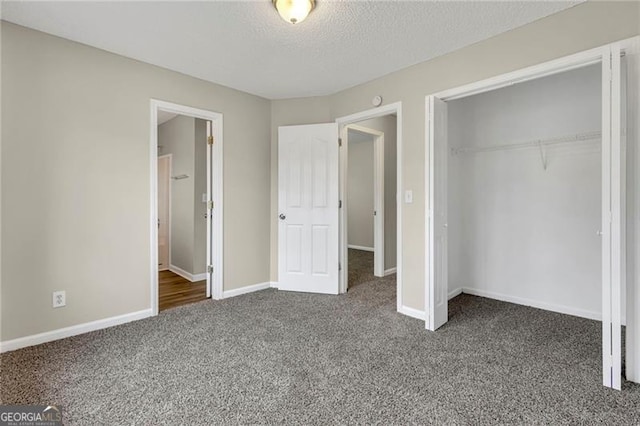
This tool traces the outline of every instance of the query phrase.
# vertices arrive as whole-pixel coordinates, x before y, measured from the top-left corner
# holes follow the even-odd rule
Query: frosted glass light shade
[[[296,24],[304,20],[315,6],[315,0],[273,0],[274,5],[280,15],[284,20],[293,24]]]

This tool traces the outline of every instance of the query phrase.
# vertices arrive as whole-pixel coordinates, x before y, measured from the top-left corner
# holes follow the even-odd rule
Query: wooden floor
[[[159,271],[159,311],[161,311],[179,306],[196,302],[206,299],[206,281],[201,281],[192,283],[186,279],[170,271]]]

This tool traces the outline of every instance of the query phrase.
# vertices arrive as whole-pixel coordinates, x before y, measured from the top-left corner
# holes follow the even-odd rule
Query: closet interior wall
[[[473,96],[448,102],[449,165],[448,172],[449,292],[460,291],[595,319],[601,317],[601,241],[598,232],[601,227],[601,65],[597,64]]]

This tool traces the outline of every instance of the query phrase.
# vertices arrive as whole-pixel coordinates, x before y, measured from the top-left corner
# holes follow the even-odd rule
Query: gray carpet
[[[425,332],[423,322],[395,313],[395,276],[355,284],[346,296],[334,296],[288,293],[271,289],[216,302],[205,301],[163,312],[157,317],[1,355],[1,403],[54,403],[63,405],[67,424],[444,424],[640,424],[640,386],[625,383],[623,392],[608,390],[600,385],[600,325],[596,322],[462,294],[450,302],[450,322],[436,333]]]
[[[349,266],[348,271],[348,290],[352,289],[356,286],[361,284],[375,282],[379,279],[374,276],[374,253],[360,250],[348,249],[348,262]]]

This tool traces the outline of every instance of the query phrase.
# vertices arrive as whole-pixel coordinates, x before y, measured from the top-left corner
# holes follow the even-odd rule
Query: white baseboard
[[[398,312],[411,317],[418,319],[425,320],[425,312],[423,311],[408,307],[403,305],[398,310]],[[462,289],[456,289],[448,293],[448,301],[455,297],[462,293]]]
[[[263,282],[265,283],[260,283],[253,285],[242,287],[241,288],[223,291],[223,299],[224,299],[241,295],[270,288],[271,288],[272,284],[271,282]]]
[[[279,288],[279,283],[274,281],[269,283],[271,288],[277,288],[275,289]]]
[[[425,319],[425,312],[412,308],[402,305],[398,310],[399,313],[409,316],[413,318],[419,319],[424,321]]]
[[[450,300],[459,295],[463,292],[462,288],[458,288],[453,290],[448,293],[448,300]]]
[[[348,245],[348,248],[351,249],[366,251],[373,252],[375,251],[373,247],[369,247],[356,245]]]
[[[191,282],[195,282],[199,281],[206,280],[206,273],[196,274],[195,275],[188,272],[174,265],[170,265],[169,268],[170,271],[190,281]]]
[[[52,341],[90,332],[111,327],[146,318],[153,316],[152,309],[148,309],[139,311],[72,326],[33,335],[6,341],[0,343],[0,353],[7,352]]]
[[[384,271],[384,276],[389,276],[387,275],[395,274],[397,272],[397,268],[395,267],[388,269]]]
[[[519,297],[507,295],[489,291],[466,287],[453,290],[448,293],[448,299],[450,300],[463,293],[502,301],[531,307],[545,310],[594,320],[601,321],[601,314],[599,313],[556,304],[547,303]],[[423,320],[425,319],[425,312],[405,306],[401,306],[398,310],[398,312],[411,317]],[[623,326],[627,322],[623,320]]]
[[[560,313],[584,318],[601,321],[601,313],[589,311],[571,307],[528,299],[474,288],[464,287],[461,292],[468,294],[512,303],[536,308]]]

